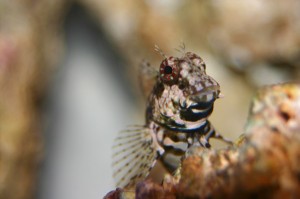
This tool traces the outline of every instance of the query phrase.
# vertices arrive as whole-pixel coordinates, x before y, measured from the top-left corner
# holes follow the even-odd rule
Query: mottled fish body
[[[197,55],[191,52],[187,52],[181,57],[167,57],[161,53],[164,57],[158,72],[151,68],[149,64],[145,63],[142,67],[146,68],[156,80],[156,82],[147,102],[146,115],[146,121],[145,125],[121,132],[116,139],[114,147],[114,176],[119,187],[129,187],[146,178],[155,164],[157,160],[161,161],[168,171],[172,173],[179,166],[181,158],[191,146],[200,146],[210,148],[209,138],[217,138],[225,141],[221,135],[217,134],[208,120],[209,115],[212,113],[215,100],[220,97],[220,86],[213,78],[206,74],[206,66],[203,60]]]

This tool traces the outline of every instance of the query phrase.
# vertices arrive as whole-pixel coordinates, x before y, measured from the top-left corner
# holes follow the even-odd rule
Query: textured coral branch
[[[161,185],[147,181],[137,185],[136,192],[136,198],[300,198],[300,133],[300,85],[294,84],[283,84],[266,87],[261,89],[253,100],[245,133],[237,146],[221,150],[211,150],[200,148],[194,148],[189,151],[184,159],[178,176],[172,180],[167,180]],[[128,198],[125,193],[121,198]]]

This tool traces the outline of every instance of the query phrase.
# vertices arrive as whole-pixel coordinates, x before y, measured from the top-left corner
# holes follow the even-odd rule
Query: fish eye
[[[167,65],[167,66],[164,67],[164,74],[172,74],[172,67]]]
[[[178,78],[179,74],[179,70],[175,59],[172,57],[169,58],[164,60],[163,60],[160,66],[160,77],[163,82],[168,84],[172,84],[176,82]]]

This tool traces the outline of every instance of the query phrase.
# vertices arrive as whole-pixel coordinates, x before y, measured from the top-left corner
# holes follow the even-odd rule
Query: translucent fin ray
[[[115,140],[115,144],[113,148],[114,151],[113,156],[113,173],[117,186],[122,187],[128,187],[135,184],[140,181],[147,177],[151,169],[154,165],[156,161],[157,157],[157,146],[154,145],[153,138],[153,134],[152,130],[146,127],[142,128],[134,128],[126,130],[126,132],[132,132],[129,134],[125,134],[121,132]]]
[[[137,142],[138,144],[140,140],[140,137],[135,138],[134,136],[134,139],[133,139],[126,141],[121,142],[115,141],[116,142],[113,146],[113,148],[122,147],[120,146],[128,145],[128,142],[133,143]]]
[[[128,148],[122,149],[118,151],[114,152],[113,157],[114,157],[118,156],[123,153],[130,152],[131,150],[131,154],[132,153],[140,147],[143,145],[141,144],[132,144],[134,145],[129,145]]]
[[[143,60],[140,64],[138,69],[138,78],[140,89],[142,94],[145,98],[146,99],[149,95],[153,88],[158,77],[159,77],[159,73],[157,69],[151,66],[149,62],[145,60]]]

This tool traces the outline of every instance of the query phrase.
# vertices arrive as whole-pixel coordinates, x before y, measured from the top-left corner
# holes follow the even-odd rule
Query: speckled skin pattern
[[[220,96],[220,85],[212,78],[205,73],[206,66],[203,60],[196,54],[189,52],[184,53],[182,57],[166,57],[161,51],[160,53],[164,58],[162,61],[158,72],[147,63],[144,64],[145,70],[151,73],[156,81],[148,100],[146,112],[146,123],[133,129],[128,129],[120,133],[116,140],[114,147],[115,151],[113,156],[114,176],[118,186],[125,187],[131,187],[147,177],[158,159],[171,174],[179,167],[182,158],[191,147],[198,146],[205,148],[210,148],[209,139],[213,137],[226,141],[221,135],[217,134],[207,118],[212,113],[215,100]]]
[[[205,117],[196,116],[205,109],[201,108],[203,107],[197,108],[197,106],[204,106],[204,108],[212,108],[214,100],[218,98],[220,91],[220,86],[214,79],[206,74],[205,69],[206,67],[204,61],[197,55],[188,51],[182,58],[169,57],[162,62],[160,69],[160,75],[151,95],[150,95],[147,112],[147,121],[152,120],[161,125],[169,129],[187,131],[195,131],[202,126],[209,114],[204,114]],[[165,74],[161,70],[165,66],[171,66],[176,69],[179,74],[170,81],[166,81],[164,78]],[[190,112],[191,117],[187,118],[184,113],[188,111]]]
[[[213,78],[206,74],[206,66],[203,60],[197,54],[190,52],[186,52],[181,58],[173,57],[166,57],[161,63],[156,83],[152,92],[149,98],[146,114],[146,119],[147,125],[153,130],[155,140],[158,145],[158,152],[162,162],[171,173],[178,167],[181,158],[190,147],[194,145],[210,148],[209,138],[214,137],[223,138],[217,134],[207,118],[212,113],[214,101],[219,97],[220,91],[220,86]]]

